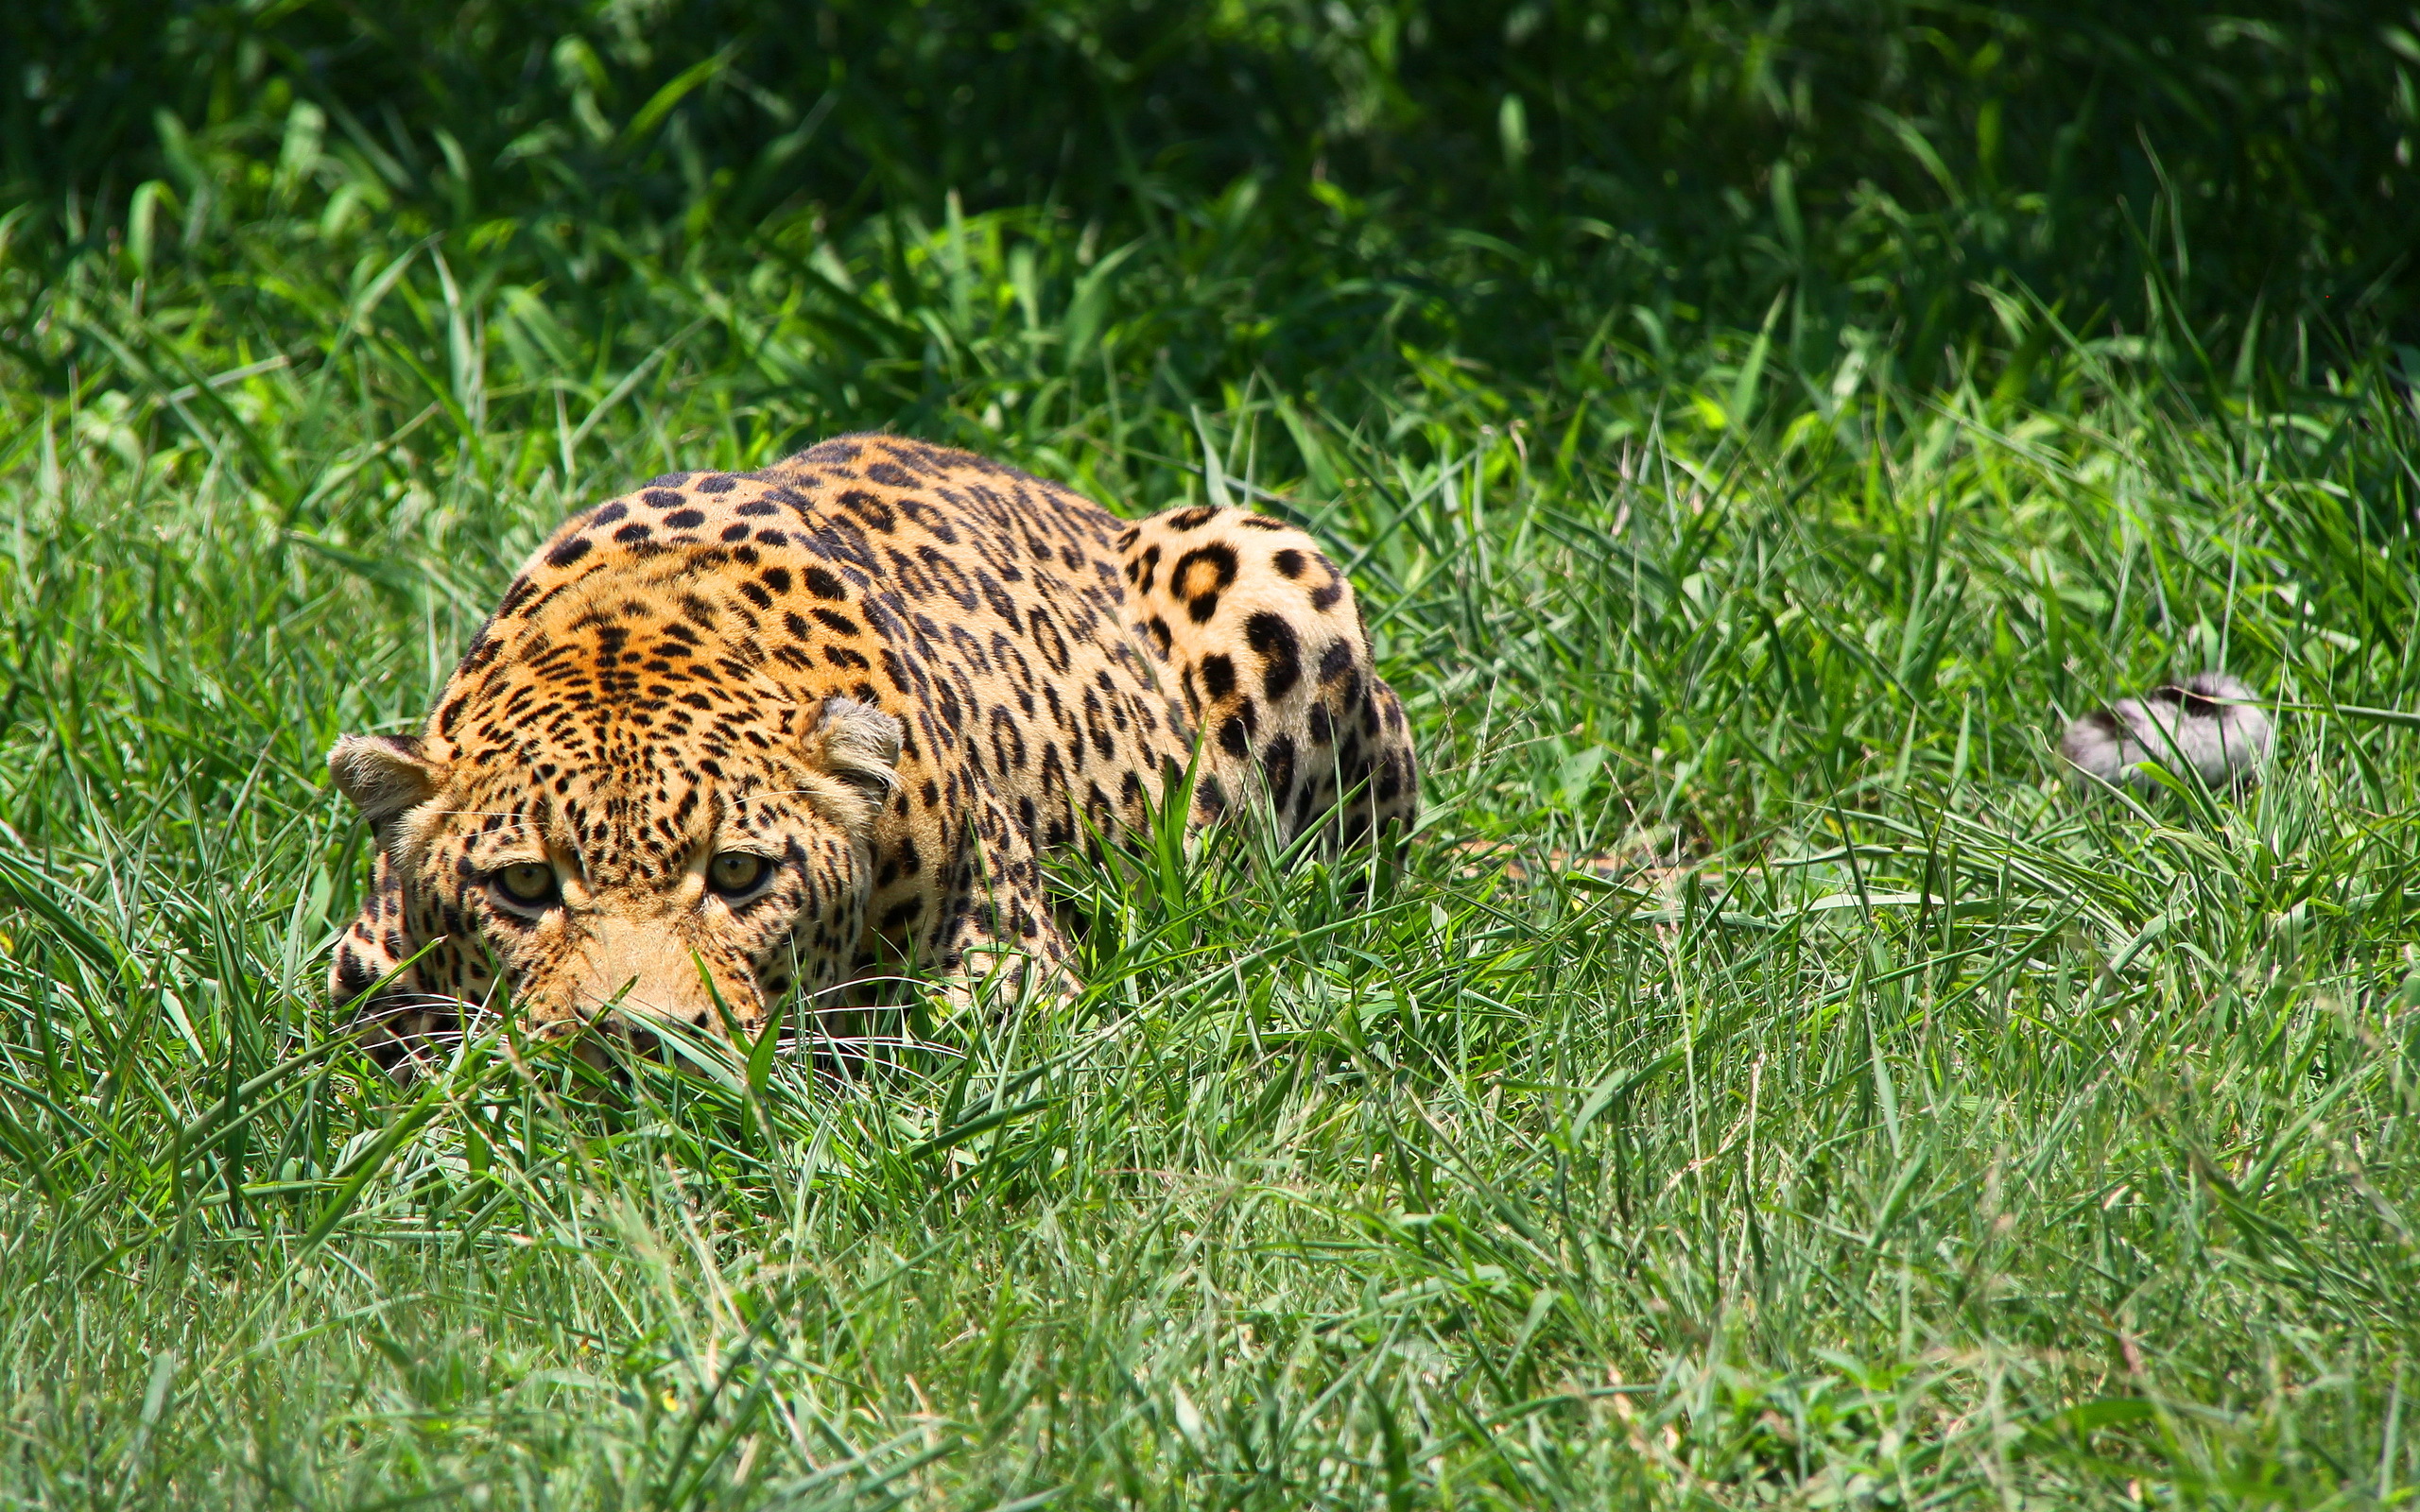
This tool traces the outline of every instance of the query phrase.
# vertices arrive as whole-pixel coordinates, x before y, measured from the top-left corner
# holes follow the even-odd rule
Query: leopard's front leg
[[[941,922],[932,942],[942,993],[954,1010],[985,1003],[997,1010],[1035,1002],[1071,1000],[1082,988],[1073,969],[1074,954],[1048,902],[1033,841],[996,800],[986,800],[965,828],[957,861],[944,878]]]

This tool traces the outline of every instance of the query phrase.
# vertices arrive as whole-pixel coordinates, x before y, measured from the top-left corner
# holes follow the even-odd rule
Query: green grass
[[[1828,367],[1834,332],[1861,327],[1927,385],[1991,327],[1991,295],[2038,288],[2080,325],[2145,331],[2180,307],[2201,332],[2309,324],[2419,334],[2420,13],[2406,0],[2232,0],[2223,8],[2151,0],[1876,0],[1775,5],[1755,0],[386,0],[373,10],[330,1],[24,0],[0,11],[0,201],[30,213],[20,237],[166,254],[271,207],[475,239],[491,267],[508,245],[574,303],[652,254],[744,272],[785,221],[844,228],[905,206],[937,223],[947,199],[1093,228],[1104,251],[1146,232],[1225,244],[1250,354],[1296,391],[1330,373],[1371,324],[1400,324],[1519,372],[1575,352],[1600,325],[1754,327],[1779,297],[1787,335]],[[1170,361],[1193,371],[1205,346],[1173,342]]]
[[[1269,285],[1214,200],[1117,242],[1039,210],[784,220],[711,258],[638,248],[601,287],[546,263],[544,228],[439,234],[338,211],[344,172],[278,185],[229,158],[226,223],[173,254],[165,208],[147,246],[21,247],[0,265],[0,1505],[668,1506],[2410,1505],[2420,1484],[2420,752],[2382,710],[2420,710],[2420,427],[2409,355],[2308,341],[2308,310],[2110,334],[2016,293],[1919,388],[1887,335],[1794,343],[1784,313],[1743,330],[1592,325],[1533,372],[1486,367],[1396,318],[1438,290]],[[666,468],[752,464],[833,430],[886,424],[1006,456],[1132,513],[1224,495],[1305,523],[1348,559],[1426,753],[1430,816],[1403,877],[1377,886],[1231,838],[1131,876],[1077,868],[1091,990],[1070,1009],[997,1022],[918,1016],[889,1062],[845,1082],[786,1056],[740,1076],[641,1066],[605,1087],[475,1044],[441,1078],[399,1093],[351,1050],[319,998],[324,949],[362,884],[364,836],[319,766],[333,735],[413,720],[521,556],[564,511]],[[2182,786],[2140,803],[2072,793],[2050,753],[2067,713],[2217,662],[2288,704],[2272,780],[2239,800]],[[1283,329],[1318,376],[1296,384],[1255,365]]]

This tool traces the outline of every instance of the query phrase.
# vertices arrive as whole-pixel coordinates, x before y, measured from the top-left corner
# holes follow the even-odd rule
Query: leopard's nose
[[[693,974],[675,985],[643,978],[609,984],[593,980],[581,991],[581,1018],[601,1031],[616,1036],[645,1054],[664,1039],[720,1040],[733,1034],[752,1038],[761,1028],[766,1015],[752,984],[717,982],[712,993]]]
[[[606,1070],[619,1055],[668,1063],[678,1058],[675,1046],[700,1046],[718,1040],[712,1004],[667,994],[648,994],[643,983],[629,983],[606,991],[593,987],[582,990],[579,1015],[579,1038],[577,1054],[591,1064]]]
[[[700,993],[650,990],[646,983],[631,981],[605,991],[594,986],[583,989],[583,1017],[604,1028],[628,1035],[672,1023],[700,1029],[711,1026],[715,1017],[712,1003]]]

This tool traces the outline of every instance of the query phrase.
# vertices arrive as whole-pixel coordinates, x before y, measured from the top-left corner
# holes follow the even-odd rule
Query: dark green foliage
[[[166,184],[192,216],[197,154],[235,150],[271,163],[301,102],[323,112],[329,148],[354,163],[383,219],[518,246],[560,285],[612,283],[625,255],[700,258],[729,278],[796,217],[846,225],[871,210],[939,219],[951,194],[970,212],[1027,206],[1113,245],[1188,220],[1237,251],[1259,310],[1330,296],[1189,376],[1235,379],[1255,362],[1294,384],[1334,360],[1337,341],[1408,304],[1414,337],[1523,372],[1571,356],[1605,327],[1662,348],[1690,319],[1754,327],[1782,294],[1786,338],[1822,357],[1843,329],[1883,331],[1920,381],[1934,376],[1942,351],[2000,335],[1979,286],[2031,289],[2089,333],[2177,325],[2208,345],[2238,345],[2257,314],[2273,356],[2315,327],[2324,345],[2393,328],[2416,340],[2420,22],[2408,7],[2312,0],[2216,11],[2157,0],[2015,7],[1905,3],[1763,7],[1675,0],[1632,6],[1089,0],[1046,5],[659,0],[251,5],[33,0],[0,18],[8,191],[36,213],[18,239],[118,235],[143,182]],[[278,195],[275,174],[258,175],[216,213],[243,218]]]

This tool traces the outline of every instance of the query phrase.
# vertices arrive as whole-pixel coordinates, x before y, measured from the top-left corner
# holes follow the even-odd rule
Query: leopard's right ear
[[[345,735],[328,752],[328,765],[334,782],[373,826],[383,824],[433,796],[438,788],[440,770],[424,752],[422,741],[416,737]]]

